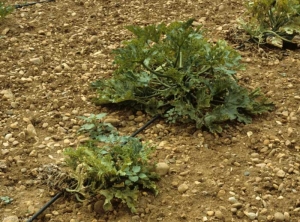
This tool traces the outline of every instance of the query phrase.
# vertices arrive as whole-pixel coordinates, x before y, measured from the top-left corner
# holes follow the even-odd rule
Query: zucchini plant
[[[242,27],[251,37],[251,39],[255,41],[260,44],[268,43],[279,47],[283,47],[283,44],[291,42],[295,36],[300,34],[300,0],[251,0],[246,3],[247,12],[246,10],[247,20],[240,20]]]
[[[156,195],[158,192],[155,182],[159,177],[155,172],[155,165],[150,161],[151,153],[156,149],[152,146],[141,143],[138,139],[120,135],[112,125],[100,121],[106,114],[102,113],[97,115],[92,114],[88,117],[81,117],[85,122],[79,130],[80,133],[89,134],[90,140],[84,145],[80,146],[75,149],[71,148],[66,149],[64,153],[66,157],[66,163],[71,169],[67,179],[70,181],[70,187],[65,190],[74,194],[79,201],[88,200],[96,196],[102,196],[104,200],[103,209],[110,212],[113,208],[112,200],[119,200],[127,205],[132,212],[136,212],[136,207],[140,190],[148,190],[152,192]]]
[[[201,28],[192,26],[193,18],[185,22],[174,22],[168,25],[162,23],[158,25],[150,25],[145,27],[131,26],[126,28],[134,34],[134,38],[124,42],[124,46],[115,50],[115,57],[114,62],[117,67],[111,78],[97,81],[91,84],[99,92],[95,102],[100,105],[112,103],[127,105],[143,110],[152,115],[162,114],[168,122],[187,122],[194,123],[197,128],[207,127],[211,132],[222,132],[222,123],[233,120],[245,123],[250,123],[253,115],[260,114],[272,109],[272,104],[256,89],[250,92],[244,87],[239,85],[235,77],[236,71],[243,68],[240,62],[241,56],[224,41],[220,40],[215,43],[209,42],[204,36],[204,32]]]

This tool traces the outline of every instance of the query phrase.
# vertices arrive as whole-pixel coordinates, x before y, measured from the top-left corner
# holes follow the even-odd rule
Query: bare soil
[[[13,199],[10,204],[0,203],[0,220],[7,221],[9,216],[17,216],[20,221],[26,221],[54,196],[56,192],[43,181],[39,174],[51,163],[64,170],[62,150],[67,147],[76,147],[84,138],[78,136],[77,131],[81,123],[77,116],[107,112],[111,118],[117,119],[120,123],[118,130],[125,134],[132,133],[151,118],[143,113],[95,106],[91,100],[95,96],[89,84],[97,79],[109,77],[114,70],[111,50],[120,46],[122,41],[131,37],[124,27],[131,24],[142,25],[195,18],[198,24],[203,24],[212,42],[225,37],[234,48],[241,43],[233,40],[239,39],[238,33],[232,32],[237,26],[236,19],[243,15],[243,2],[235,0],[213,1],[204,0],[192,1],[186,0],[170,1],[154,0],[150,1],[102,0],[58,0],[54,2],[35,5],[16,10],[0,23],[0,197],[9,197]],[[87,221],[234,221],[300,221],[300,143],[299,139],[300,127],[300,70],[299,49],[293,51],[263,47],[246,43],[244,48],[239,49],[247,68],[237,74],[240,83],[251,89],[259,87],[277,107],[273,112],[254,118],[250,125],[234,124],[227,127],[221,135],[214,135],[187,125],[168,125],[161,119],[138,136],[159,145],[154,157],[159,162],[167,162],[170,166],[170,172],[158,182],[160,193],[156,197],[146,193],[141,194],[137,215],[132,213],[122,204],[115,206],[114,212],[103,212],[96,203],[97,198],[81,204],[71,196],[62,197],[47,209],[36,221],[68,221],[72,222]],[[179,192],[178,187],[184,183],[188,186],[186,192]]]

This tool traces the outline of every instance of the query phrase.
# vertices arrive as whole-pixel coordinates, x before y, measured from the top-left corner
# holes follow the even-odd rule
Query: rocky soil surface
[[[131,24],[143,25],[195,18],[197,23],[203,25],[212,41],[227,37],[229,32],[237,26],[237,18],[243,15],[243,2],[235,0],[213,1],[204,0],[192,1],[186,0],[170,1],[154,0],[150,1],[105,0],[58,0],[54,2],[34,5],[17,10],[0,22],[0,207],[0,222],[26,221],[57,193],[45,183],[42,174],[49,171],[64,170],[62,150],[67,147],[75,147],[86,139],[78,136],[77,131],[83,122],[77,116],[87,116],[92,113],[108,112],[108,118],[115,120],[119,131],[129,135],[151,118],[143,113],[95,106],[90,99],[95,95],[89,84],[98,79],[108,77],[114,70],[111,50],[120,46],[121,41],[131,37],[124,27]],[[192,126],[169,125],[160,119],[138,136],[157,145],[155,156],[158,162],[166,162],[170,167],[169,173],[158,182],[160,192],[157,198],[144,192],[141,196],[137,214],[131,214],[127,208],[122,205],[116,207],[113,212],[104,213],[96,200],[81,204],[71,197],[61,197],[35,221],[92,222],[113,221],[265,221],[300,221],[300,143],[299,139],[300,127],[300,69],[299,50],[292,51],[277,49],[259,48],[254,45],[239,50],[247,69],[238,73],[238,80],[250,89],[258,87],[276,104],[274,112],[255,118],[250,125],[232,124],[220,136],[196,129]],[[237,44],[230,42],[234,48]]]

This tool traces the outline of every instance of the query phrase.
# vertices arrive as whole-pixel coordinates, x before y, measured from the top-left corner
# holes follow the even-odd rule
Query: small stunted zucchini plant
[[[248,19],[244,20],[240,20],[243,29],[251,36],[252,40],[254,40],[260,44],[268,43],[278,47],[282,47],[283,43],[292,41],[295,35],[300,35],[300,0],[251,0],[246,3],[247,8],[247,12],[246,12]]]
[[[14,7],[12,6],[6,6],[5,3],[6,2],[0,1],[0,19],[1,19],[5,17],[11,13],[14,9]]]
[[[143,27],[135,26],[130,26],[126,28],[136,36],[132,39],[124,42],[124,47],[115,50],[115,62],[117,69],[110,79],[96,81],[92,84],[99,92],[95,103],[102,104],[112,103],[129,105],[138,109],[143,109],[151,115],[161,114],[170,122],[190,122],[195,123],[197,128],[206,127],[212,132],[222,132],[221,123],[231,120],[235,120],[245,123],[251,123],[251,115],[260,114],[269,110],[273,107],[260,93],[258,89],[248,93],[246,88],[239,86],[235,78],[236,71],[242,68],[240,61],[241,57],[238,53],[221,40],[215,43],[209,43],[200,27],[193,28],[193,19],[183,22],[174,22],[168,25],[162,24]]]
[[[114,128],[108,124],[99,122],[106,114],[100,114],[91,116],[83,119],[87,122],[81,127],[81,131],[90,134],[91,140],[87,145],[78,147],[77,149],[70,148],[65,151],[67,165],[72,169],[70,176],[76,182],[74,186],[65,190],[75,194],[78,200],[89,199],[95,196],[103,196],[104,200],[103,209],[110,212],[113,208],[112,201],[118,199],[127,205],[132,212],[136,212],[136,207],[139,195],[141,189],[152,191],[156,195],[158,192],[155,182],[159,177],[154,171],[154,165],[150,161],[150,154],[154,151],[154,147],[142,143],[136,138],[123,137],[119,136]],[[112,132],[112,137],[108,136],[110,131]],[[99,145],[99,142],[106,142],[105,144]],[[103,137],[98,137],[97,134],[100,136],[103,132]]]

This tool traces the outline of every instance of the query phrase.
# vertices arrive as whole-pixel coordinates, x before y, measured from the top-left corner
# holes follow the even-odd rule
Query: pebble
[[[253,220],[257,217],[256,213],[250,212],[244,212],[247,217],[251,220]]]
[[[215,217],[219,219],[224,219],[224,215],[223,214],[220,210],[216,210],[218,211],[215,211]]]
[[[162,148],[163,147],[167,144],[168,144],[168,141],[161,141],[158,146],[158,147]]]
[[[52,213],[51,211],[52,215],[56,216],[60,214],[59,213],[58,211],[52,211]]]
[[[137,122],[143,122],[145,118],[143,116],[139,116],[135,118],[134,121]]]
[[[184,184],[179,185],[178,190],[181,194],[182,193],[186,192],[189,188],[187,184],[183,183]]]
[[[219,11],[223,11],[225,8],[225,7],[222,3],[218,8]]]
[[[219,190],[218,194],[216,195],[220,198],[222,197],[225,196],[226,193],[225,190],[221,190],[223,189]]]
[[[32,150],[29,154],[30,157],[36,157],[37,155],[37,154],[36,150]]]
[[[289,127],[287,131],[288,135],[289,138],[291,136],[293,132],[293,128]]]
[[[249,171],[245,171],[244,174],[245,176],[249,176],[250,174],[250,172]]]
[[[87,64],[82,64],[82,68],[84,71],[88,70]]]
[[[66,63],[62,63],[62,67],[66,70],[70,70],[70,68],[68,64]]]
[[[243,205],[244,204],[238,202],[233,204],[232,205],[233,208],[237,208],[238,209],[242,207]]]
[[[283,214],[280,212],[276,212],[274,215],[274,221],[277,222],[281,222],[285,220],[284,214]]]
[[[4,138],[7,142],[11,137],[12,139],[12,134],[6,134]]]
[[[104,202],[103,200],[99,200],[95,202],[93,208],[95,212],[100,214],[104,212],[103,206]]]
[[[113,125],[113,126],[117,126],[120,125],[120,120],[116,118],[106,118],[104,121],[104,123],[109,123]]]
[[[292,144],[290,140],[286,140],[285,143],[286,146],[290,146]]]
[[[229,196],[228,201],[233,204],[238,202],[236,198],[234,197],[230,197]]]
[[[62,70],[62,66],[60,65],[57,66],[53,69],[58,72],[61,72]]]
[[[1,153],[3,156],[9,153],[9,150],[7,149],[1,149]],[[4,146],[6,145],[4,144],[3,144]]]
[[[15,123],[10,124],[10,127],[13,129],[18,129],[18,122],[13,122]]]
[[[2,222],[19,222],[19,220],[17,216],[7,216],[9,217],[5,217]]]
[[[66,145],[68,145],[72,142],[68,139],[64,139],[63,143]]]
[[[161,176],[163,176],[167,174],[168,174],[170,168],[168,164],[164,162],[159,162],[161,163],[157,163],[156,166],[156,173]]]
[[[15,99],[15,97],[11,90],[2,90],[0,93],[1,94],[3,94],[3,98],[11,101]]]
[[[35,57],[37,58],[32,58],[31,57],[30,62],[36,65],[40,65],[40,64],[44,63],[44,61],[43,57]]]
[[[212,216],[216,213],[213,211],[207,211],[207,215],[210,216]]]
[[[5,35],[9,32],[10,28],[6,27],[1,33],[3,35]]]
[[[28,139],[36,137],[37,135],[35,128],[32,124],[29,124],[28,126],[27,124],[26,133]]]
[[[288,212],[284,212],[284,217],[285,221],[290,221],[290,214]]]
[[[19,104],[20,103],[15,102],[11,102],[11,107],[13,108],[17,108]]]
[[[134,215],[136,216],[132,216],[132,221],[140,221],[140,216],[138,215]]]
[[[284,178],[285,176],[285,172],[283,170],[279,170],[276,174],[279,178]]]

